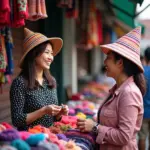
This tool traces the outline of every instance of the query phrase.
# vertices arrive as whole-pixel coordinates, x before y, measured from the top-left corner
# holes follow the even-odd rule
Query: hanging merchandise
[[[18,8],[19,5],[17,4],[17,0],[13,0],[12,3],[12,10],[11,14],[12,16],[11,27],[16,28],[18,28],[25,25],[25,21],[24,18],[20,17],[19,14],[19,8],[18,10],[19,6]]]
[[[100,10],[97,9],[96,12],[97,19],[97,23],[98,33],[97,32],[98,36],[98,44],[101,44],[103,41],[103,31],[102,27],[103,29],[102,24],[102,16]]]
[[[28,7],[29,5],[28,10],[29,15],[27,19],[27,20],[34,21],[36,21],[40,19],[44,19],[48,17],[47,14],[46,9],[45,0],[28,0]]]
[[[97,46],[99,44],[98,41],[98,30],[97,23],[96,10],[95,1],[93,0],[91,2],[89,15],[88,28],[88,36],[87,47],[89,48],[93,48],[93,46]]]
[[[78,0],[73,0],[72,3],[72,7],[70,8],[66,8],[66,17],[68,18],[72,18],[77,19],[78,17],[78,12],[79,14],[78,10],[79,12],[78,7]]]
[[[47,15],[46,8],[45,0],[0,0],[0,29],[7,26],[10,27],[17,28],[21,27],[25,25],[25,20],[35,21],[40,19],[44,19],[48,17]]]
[[[6,28],[5,31],[6,29],[5,43],[6,47],[7,59],[7,64],[8,62],[6,69],[5,75],[9,75],[13,74],[14,68],[13,60],[13,56],[12,52],[14,45],[13,47],[13,42],[10,28]]]
[[[6,28],[1,29],[0,32],[0,80],[1,94],[2,92],[2,85],[6,83],[10,83],[11,81],[10,75],[13,73],[14,66],[13,63],[12,53],[13,45],[11,34],[11,33],[10,29],[6,27]]]
[[[57,0],[57,7],[66,8],[72,8],[73,6],[73,1],[76,1],[74,0]]]
[[[17,0],[18,11],[19,17],[20,18],[26,19],[28,16],[27,10],[28,10],[27,0]]]
[[[4,27],[5,26],[10,24],[10,9],[11,11],[10,6],[9,0],[0,0],[0,28]]]
[[[79,26],[79,29],[77,29],[79,35],[78,36],[79,41],[77,41],[77,47],[82,49],[89,50],[97,46],[101,43],[103,42],[102,24],[102,20],[101,13],[96,7],[95,0],[88,0],[79,3],[79,6],[82,12],[79,13],[79,21],[77,25]]]

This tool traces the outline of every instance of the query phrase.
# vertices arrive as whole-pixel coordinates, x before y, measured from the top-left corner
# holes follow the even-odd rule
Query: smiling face
[[[36,66],[40,67],[42,70],[49,69],[50,69],[50,66],[54,58],[53,53],[52,47],[51,44],[48,43],[46,46],[45,50],[44,51],[41,55],[37,56],[35,62],[36,60]]]
[[[109,52],[107,55],[106,60],[105,58],[104,63],[106,70],[106,74],[108,77],[112,77],[112,78],[116,79],[119,74],[120,74],[122,70],[122,66],[121,62],[122,64],[121,60],[115,60],[115,57],[113,52]]]

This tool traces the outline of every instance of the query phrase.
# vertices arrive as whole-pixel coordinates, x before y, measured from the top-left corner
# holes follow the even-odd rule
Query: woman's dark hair
[[[117,53],[113,52],[114,56],[114,57],[116,61],[122,59],[123,61],[124,69],[124,73],[125,71],[126,75],[130,77],[131,76],[135,77],[134,78],[134,81],[139,88],[143,96],[145,94],[146,90],[146,81],[143,73],[141,73],[141,72],[137,65],[135,64],[131,61],[122,56]]]
[[[22,67],[22,70],[20,74],[21,75],[24,77],[26,85],[28,88],[33,89],[37,88],[39,85],[38,81],[37,83],[35,76],[36,77],[35,63],[35,59],[36,57],[41,55],[44,52],[47,45],[47,44],[51,43],[48,41],[46,42],[45,42],[33,48],[25,57],[23,63],[21,67]],[[44,78],[48,81],[49,86],[52,88],[56,88],[56,83],[54,77],[51,75],[49,70],[47,69],[48,70],[44,70],[43,74]],[[53,46],[52,43],[51,45]]]
[[[145,57],[148,62],[150,61],[150,47],[147,47],[144,54]]]

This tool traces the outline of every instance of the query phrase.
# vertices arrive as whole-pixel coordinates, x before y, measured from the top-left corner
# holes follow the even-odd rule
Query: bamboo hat
[[[25,37],[23,43],[23,47],[24,53],[21,59],[20,58],[19,67],[21,68],[23,62],[25,57],[32,49],[40,44],[45,42],[48,41],[52,44],[53,50],[53,55],[56,56],[59,52],[61,49],[63,44],[63,40],[61,38],[55,37],[49,38],[40,33],[34,32],[26,28],[24,28],[24,35]]]
[[[140,47],[141,31],[141,27],[138,27],[134,29],[125,35],[120,38],[115,42],[111,44],[101,45],[100,46],[101,50],[106,54],[111,51],[113,51],[117,53],[131,61],[138,66],[138,68],[142,71],[140,72],[144,72],[144,71],[140,58]]]

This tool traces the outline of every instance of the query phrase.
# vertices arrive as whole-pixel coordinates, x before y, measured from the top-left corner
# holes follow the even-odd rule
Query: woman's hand
[[[96,121],[95,123],[92,119],[82,119],[78,118],[77,120],[77,124],[78,130],[79,128],[81,132],[91,132],[93,127],[96,125]]]
[[[60,112],[56,115],[56,119],[59,120],[61,119],[62,115],[68,115],[69,111],[69,109],[67,105],[63,105],[63,103],[61,107],[60,105],[61,109]]]
[[[61,110],[61,106],[59,106],[52,104],[53,105],[49,105],[45,106],[45,113],[49,115],[55,116],[58,115]]]
[[[68,115],[69,111],[69,109],[67,105],[63,105],[62,103],[61,110],[59,113],[61,115]]]

